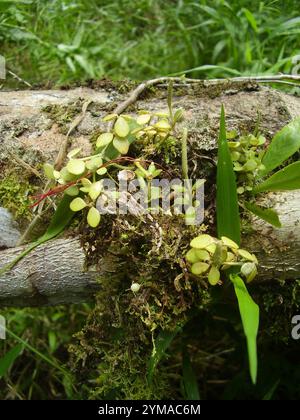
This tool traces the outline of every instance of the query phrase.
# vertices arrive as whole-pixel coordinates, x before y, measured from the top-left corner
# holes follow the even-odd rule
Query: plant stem
[[[182,151],[181,149],[182,155],[182,173],[183,179],[188,179],[188,166],[187,147],[187,140],[188,132],[187,128],[185,128],[183,129],[182,138]]]

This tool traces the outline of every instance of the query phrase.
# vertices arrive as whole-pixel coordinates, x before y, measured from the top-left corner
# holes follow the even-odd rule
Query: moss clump
[[[22,178],[16,174],[12,173],[6,176],[4,175],[2,179],[0,179],[0,201],[1,205],[9,210],[13,213],[15,219],[19,221],[24,223],[29,220],[30,220],[32,216],[32,212],[30,208],[30,204],[32,204],[30,197],[36,190],[37,187],[35,187],[30,180]]]
[[[82,110],[83,101],[80,99],[72,104],[65,105],[65,106],[56,104],[52,105],[48,105],[43,108],[43,112],[45,112],[53,122],[54,122],[60,127],[63,134],[67,134],[69,128],[69,124],[73,122],[75,117],[79,114]]]
[[[265,323],[264,330],[266,338],[274,340],[279,343],[289,344],[291,337],[291,321],[293,316],[299,312],[300,306],[300,280],[280,281],[272,280],[272,287],[270,284],[264,285],[257,285],[255,289],[257,303],[259,303],[262,311],[264,311],[264,316],[263,318]]]
[[[184,255],[188,246],[190,237],[200,232],[205,226],[186,226],[183,219],[177,217],[157,216],[150,219],[141,220],[130,216],[125,219],[117,218],[111,219],[94,231],[83,233],[82,242],[90,245],[86,251],[89,265],[98,265],[103,269],[101,255],[113,255],[111,266],[106,269],[107,274],[100,279],[102,290],[98,295],[95,307],[88,320],[86,327],[76,336],[78,343],[70,347],[73,367],[83,382],[88,375],[96,385],[88,394],[88,398],[146,399],[176,398],[180,393],[180,379],[175,387],[170,385],[174,378],[167,365],[160,368],[159,374],[155,374],[152,383],[147,383],[147,366],[153,347],[153,338],[162,330],[172,330],[176,327],[185,325],[190,318],[192,311],[210,306],[210,296],[205,285],[200,283],[196,278],[192,280],[185,269]],[[142,287],[136,294],[129,289],[133,282],[139,283]],[[180,346],[176,351],[177,357],[180,352]]]

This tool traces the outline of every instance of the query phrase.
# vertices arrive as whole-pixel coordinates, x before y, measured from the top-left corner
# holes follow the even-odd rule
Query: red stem
[[[45,193],[34,196],[31,197],[39,199],[31,205],[30,204],[30,208],[36,207],[38,205],[46,198],[50,196],[56,195],[64,191],[70,187],[77,184],[78,182],[84,178],[89,178],[92,174],[93,173],[88,173],[83,176],[75,181],[72,181],[64,185],[59,186],[55,188],[51,189]],[[110,164],[117,163],[121,161],[139,161],[139,160],[131,157],[125,156],[106,162],[98,168],[104,168],[110,165]],[[168,171],[159,164],[155,165],[161,168],[166,172],[168,173]],[[143,162],[150,163],[152,162],[147,160],[142,160],[139,162]]]

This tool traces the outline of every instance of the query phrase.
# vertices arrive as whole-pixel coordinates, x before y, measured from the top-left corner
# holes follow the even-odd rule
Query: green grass
[[[60,84],[92,78],[110,77],[114,79],[131,78],[137,80],[187,71],[193,77],[220,77],[232,74],[254,74],[266,72],[290,71],[293,66],[292,57],[299,53],[300,14],[297,0],[272,0],[257,2],[246,0],[233,1],[205,0],[166,1],[162,0],[67,0],[63,2],[56,0],[36,0],[8,1],[0,0],[0,38],[1,46],[0,53],[6,57],[10,69],[31,83],[45,83],[49,81]],[[216,65],[220,68],[200,68],[207,65]]]
[[[77,389],[70,370],[66,365],[69,359],[67,347],[72,340],[72,335],[82,328],[90,309],[88,305],[72,305],[67,307],[43,308],[13,309],[1,310],[1,315],[5,315],[7,322],[7,340],[0,340],[0,371],[1,369],[1,360],[13,349],[19,344],[23,344],[23,352],[10,367],[8,372],[2,377],[0,375],[0,399],[15,399],[20,400],[43,399],[53,399],[80,398],[81,390]]]

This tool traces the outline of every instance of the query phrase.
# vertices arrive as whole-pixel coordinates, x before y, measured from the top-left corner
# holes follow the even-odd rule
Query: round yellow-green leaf
[[[122,138],[126,137],[129,133],[130,130],[128,122],[123,117],[119,117],[115,123],[114,128],[114,130],[117,136]]]
[[[205,261],[209,261],[211,257],[210,256],[208,252],[204,249],[197,249],[196,252],[196,254],[199,260]]]
[[[198,260],[207,261],[209,261],[211,258],[209,252],[203,249],[196,249],[195,251],[198,258]]]
[[[119,116],[116,114],[110,114],[106,115],[105,117],[103,117],[102,121],[106,122],[111,121],[117,118]]]
[[[53,165],[49,164],[50,163],[45,163],[43,166],[43,168],[45,175],[48,179],[53,179],[55,178],[53,172],[54,172],[54,168]]]
[[[76,148],[72,150],[68,153],[67,157],[70,159],[76,156],[81,152],[81,148],[79,147],[77,148]]]
[[[109,144],[113,139],[113,134],[109,132],[108,132],[101,134],[98,138],[96,143],[96,147],[99,148],[103,147]]]
[[[76,179],[76,176],[75,176],[68,171],[66,167],[64,167],[60,172],[61,178],[64,180],[62,181],[69,182],[73,180]]]
[[[170,129],[171,127],[168,121],[163,119],[159,121],[155,124],[155,127],[160,130],[166,131]]]
[[[206,272],[209,268],[209,264],[202,262],[197,262],[193,264],[191,268],[191,272],[196,275],[200,275]]]
[[[55,170],[54,169],[53,174],[54,178],[56,179],[60,179],[61,177],[61,173],[59,171]]]
[[[86,166],[88,170],[94,171],[99,168],[103,163],[103,161],[101,157],[95,157],[90,160],[86,162]]]
[[[65,190],[65,193],[70,196],[77,196],[79,194],[79,190],[77,186],[73,185],[74,186],[71,186]]]
[[[238,249],[239,247],[236,243],[229,238],[225,236],[222,236],[221,239],[223,241],[224,245],[232,249]]]
[[[117,138],[114,138],[113,143],[114,146],[117,151],[122,154],[125,155],[128,153],[129,148],[130,144],[129,144],[128,140],[121,140]]]
[[[210,284],[214,286],[215,285],[219,282],[220,278],[220,272],[217,267],[213,266],[212,266],[208,274],[208,280]]]
[[[190,249],[187,253],[185,257],[186,258],[188,262],[193,263],[191,264],[195,263],[201,259],[199,258],[198,257],[196,251],[198,250],[194,249]]]
[[[245,259],[249,261],[251,261],[257,263],[257,259],[255,255],[253,254],[252,254],[246,250],[242,249],[238,249],[237,251],[240,256]]]
[[[246,171],[254,171],[257,167],[257,162],[253,159],[251,159],[245,163],[243,167],[243,170]]]
[[[167,112],[159,111],[161,112],[157,112],[153,115],[163,118],[165,118],[169,117],[169,113]]]
[[[216,245],[217,244],[213,243],[209,245],[204,248],[211,254],[214,254],[216,250]]]
[[[92,183],[89,179],[85,178],[84,178],[80,180],[82,181],[81,182],[83,186],[89,188],[92,184]]]
[[[101,181],[98,181],[94,183],[89,187],[89,196],[90,196],[92,200],[96,200],[100,194],[103,188],[103,185]]]
[[[213,242],[214,244],[214,238],[207,234],[203,234],[193,239],[190,243],[190,245],[192,248],[203,249],[212,244]]]
[[[257,268],[255,263],[253,262],[246,262],[248,263],[243,264],[241,268],[241,273],[246,277],[246,281],[249,283],[250,282],[254,279],[257,274]]]
[[[107,169],[106,167],[103,167],[99,168],[96,172],[97,174],[101,176],[102,175],[106,174],[107,173]]]
[[[141,114],[143,115],[139,115],[136,119],[136,121],[139,125],[143,125],[149,123],[150,119],[151,119],[151,115],[149,114]]]
[[[235,255],[233,253],[229,252],[227,254],[226,262],[231,262],[235,260]]]
[[[79,211],[86,207],[87,205],[85,201],[82,198],[78,197],[77,196],[70,204],[70,209],[75,212]]]
[[[101,218],[101,216],[99,212],[95,207],[91,207],[88,213],[87,217],[87,221],[90,226],[94,228],[98,226],[100,222]]]
[[[72,174],[76,175],[80,175],[84,173],[86,168],[85,169],[85,164],[82,160],[76,159],[72,159],[68,162],[67,166],[67,170]]]

